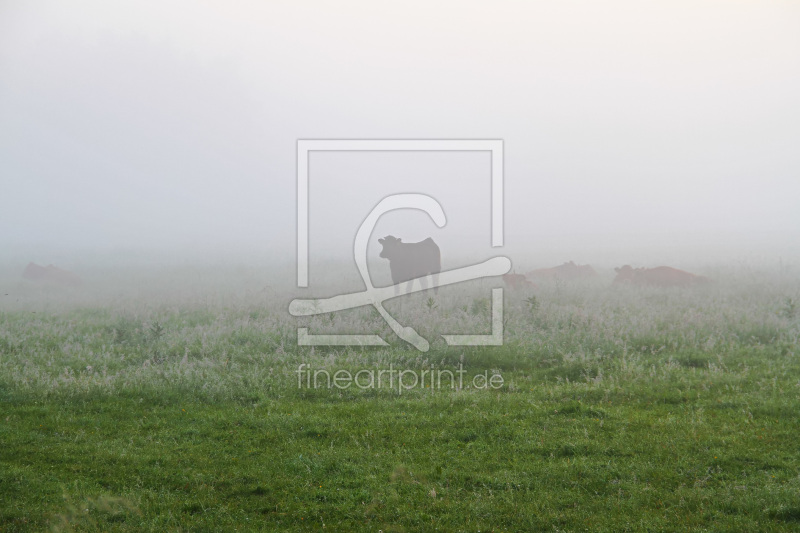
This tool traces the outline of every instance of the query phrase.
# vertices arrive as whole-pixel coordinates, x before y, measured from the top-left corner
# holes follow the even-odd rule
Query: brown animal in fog
[[[530,288],[535,288],[535,284],[528,280],[524,275],[513,273],[507,273],[502,276],[503,282],[510,288],[516,290]]]
[[[537,269],[527,273],[526,277],[534,279],[554,281],[558,280],[567,281],[573,281],[581,279],[589,279],[597,276],[597,272],[589,265],[578,265],[571,261],[552,268]]]
[[[711,280],[703,276],[700,276],[678,269],[666,266],[661,266],[653,268],[632,268],[629,264],[615,269],[617,275],[613,283],[616,284],[624,284],[642,286],[667,287],[689,287],[707,283]]]
[[[22,274],[22,277],[27,280],[41,283],[64,286],[78,286],[82,284],[80,277],[73,273],[59,268],[51,264],[44,267],[32,262],[27,265]]]

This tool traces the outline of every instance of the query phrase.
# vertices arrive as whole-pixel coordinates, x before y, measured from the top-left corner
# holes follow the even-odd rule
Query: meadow
[[[83,288],[63,289],[22,282],[9,270],[0,282],[0,531],[765,531],[800,530],[800,271],[790,267],[741,267],[714,269],[712,285],[690,289],[612,287],[608,275],[594,283],[555,283],[504,294],[504,345],[493,347],[449,347],[437,336],[443,333],[489,333],[490,302],[485,282],[416,294],[386,305],[401,323],[411,325],[432,342],[429,352],[419,352],[394,336],[373,308],[364,308],[299,320],[286,311],[293,295],[255,267],[182,268],[90,273]],[[300,364],[330,371],[397,368],[413,370],[464,368],[466,383],[482,372],[503,375],[502,388],[310,388],[297,385]],[[388,347],[298,347],[296,328],[302,324],[315,333],[379,333],[391,343]]]

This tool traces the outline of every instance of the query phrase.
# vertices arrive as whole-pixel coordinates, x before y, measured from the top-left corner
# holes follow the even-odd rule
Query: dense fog
[[[487,152],[314,152],[309,159],[309,232],[311,280],[330,263],[350,265],[354,233],[372,207],[389,193],[416,192],[432,195],[444,208],[449,224],[440,230],[421,212],[399,211],[385,215],[375,229],[369,250],[372,267],[383,270],[377,238],[391,234],[411,242],[431,236],[440,244],[445,269],[500,254],[510,256],[519,271],[573,260],[608,269],[626,263],[642,266],[663,264],[696,269],[715,264],[783,264],[800,260],[800,62],[800,5],[787,3],[734,3],[702,2],[440,2],[407,2],[379,8],[371,2],[198,3],[194,2],[5,2],[0,3],[0,171],[3,203],[0,212],[0,262],[9,276],[33,260],[89,273],[95,267],[198,263],[280,264],[292,271],[296,255],[297,207],[297,139],[502,139],[504,143],[504,248],[491,248],[490,158]]]

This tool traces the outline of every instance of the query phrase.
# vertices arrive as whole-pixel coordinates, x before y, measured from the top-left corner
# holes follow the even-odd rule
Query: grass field
[[[505,344],[500,347],[449,347],[438,339],[422,354],[392,336],[376,312],[362,309],[307,320],[313,332],[381,332],[392,344],[387,348],[312,348],[296,346],[297,321],[286,312],[291,295],[266,286],[251,272],[166,276],[107,278],[78,290],[59,290],[6,281],[0,303],[0,531],[622,531],[796,531],[800,529],[800,362],[798,358],[800,278],[796,272],[743,269],[717,272],[714,285],[693,290],[611,288],[607,280],[589,285],[549,285],[520,294],[505,294]],[[502,388],[298,388],[298,365],[330,370],[396,369],[466,369],[465,383],[485,372],[503,375]],[[388,307],[432,341],[438,333],[488,332],[489,308],[486,292],[476,287],[413,295]]]

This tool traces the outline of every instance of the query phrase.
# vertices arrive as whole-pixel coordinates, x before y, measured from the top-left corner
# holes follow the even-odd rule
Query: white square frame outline
[[[395,139],[391,140],[365,139],[358,140],[338,139],[298,139],[297,144],[297,287],[308,288],[309,196],[309,157],[311,151],[489,151],[491,159],[491,219],[492,247],[502,247],[504,243],[504,199],[503,195],[504,175],[503,139],[497,139]],[[492,292],[492,333],[487,335],[442,335],[448,345],[503,345],[503,288],[494,288]],[[305,327],[298,329],[298,345],[309,346],[332,345],[359,345],[386,346],[387,344],[381,337],[374,335],[311,335]]]

